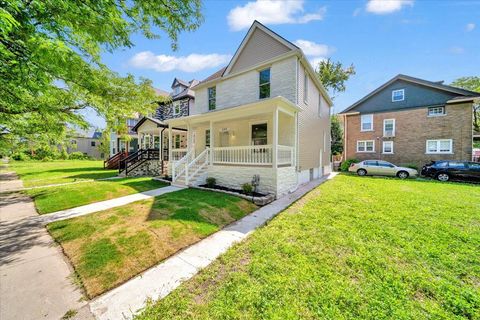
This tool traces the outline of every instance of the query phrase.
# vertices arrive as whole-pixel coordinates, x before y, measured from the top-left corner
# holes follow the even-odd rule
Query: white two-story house
[[[301,49],[261,24],[255,21],[228,65],[191,88],[195,91],[195,107],[191,109],[188,116],[164,120],[168,127],[168,143],[169,157],[168,173],[175,185],[196,185],[204,183],[207,177],[214,177],[218,185],[239,189],[243,183],[250,183],[256,174],[259,179],[258,192],[282,195],[302,184],[328,173],[330,169],[330,109],[332,102]],[[175,132],[179,130],[186,130],[187,149],[175,149]]]

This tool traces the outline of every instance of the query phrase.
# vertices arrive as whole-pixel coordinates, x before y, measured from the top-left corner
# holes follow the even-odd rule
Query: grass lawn
[[[277,217],[266,226],[252,234],[246,241],[235,246],[208,267],[164,299],[149,306],[138,319],[460,319],[480,319],[480,186],[382,178],[369,178],[341,175],[316,189]]]
[[[164,182],[158,181],[148,177],[143,177],[139,178],[126,178],[100,181],[96,181],[52,187],[42,188],[37,188],[23,191],[28,195],[34,199],[38,213],[43,214],[76,207],[100,201],[116,198],[127,195],[167,186]]]
[[[46,226],[57,242],[59,242],[70,259],[89,297],[93,297],[114,287],[154,265],[178,251],[217,231],[226,225],[244,216],[257,208],[254,204],[240,198],[224,194],[193,189],[186,189],[147,200],[77,218],[55,222]]]
[[[103,161],[99,160],[56,160],[54,161],[47,162],[37,161],[13,161],[9,163],[9,168],[15,171],[21,178],[25,187],[30,187],[71,182],[83,180],[106,178],[118,175],[118,170],[103,170]]]

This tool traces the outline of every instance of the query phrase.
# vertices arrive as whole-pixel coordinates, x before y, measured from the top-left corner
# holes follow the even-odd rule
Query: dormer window
[[[392,93],[392,102],[397,102],[404,101],[405,97],[405,94],[404,89],[400,89],[398,90],[393,90]]]
[[[174,87],[174,93],[173,91],[174,95],[176,95],[178,94],[182,91],[182,87],[181,86],[178,86]]]

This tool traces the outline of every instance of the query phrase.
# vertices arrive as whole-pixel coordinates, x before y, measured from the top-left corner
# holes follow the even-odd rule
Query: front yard
[[[9,168],[15,171],[23,181],[24,187],[31,187],[72,182],[86,180],[105,178],[116,176],[119,170],[103,170],[103,161],[93,160],[57,160],[47,162],[39,161],[13,161],[9,164]]]
[[[235,246],[211,265],[162,300],[148,307],[138,319],[396,319],[480,319],[480,187],[476,186],[428,181],[402,180],[383,178],[365,178],[341,175],[316,189],[277,217],[265,227],[255,232],[244,242]]]
[[[254,204],[240,198],[219,193],[192,189],[185,189],[147,200],[77,218],[51,223],[47,227],[52,236],[60,243],[65,253],[69,257],[88,296],[92,298],[124,282],[182,249],[219,230],[226,225],[252,212],[257,208]]]
[[[127,178],[99,181],[95,181],[44,188],[37,188],[23,191],[28,195],[34,199],[36,208],[39,214],[43,214],[76,207],[92,203],[116,198],[153,189],[159,188],[167,186],[165,182],[158,181],[148,177],[142,177],[140,178]]]

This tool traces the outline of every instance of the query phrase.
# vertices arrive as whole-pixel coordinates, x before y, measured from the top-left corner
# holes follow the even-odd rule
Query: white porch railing
[[[177,161],[183,158],[187,153],[187,149],[172,149],[172,161]]]
[[[272,164],[272,145],[262,145],[260,146],[247,146],[225,147],[216,147],[212,149],[213,155],[212,163],[219,164],[227,164],[250,165],[267,165]]]
[[[172,182],[175,182],[178,178],[184,174],[188,175],[187,166],[191,159],[192,151],[190,151],[186,153],[184,157],[177,161],[172,161]]]
[[[277,164],[280,165],[289,165],[293,166],[294,164],[294,148],[290,146],[278,145],[277,148]]]
[[[187,164],[186,173],[186,183],[188,186],[188,184],[195,175],[201,170],[207,166],[208,166],[210,157],[210,150],[211,149],[207,148],[201,152],[198,156],[189,163]]]

